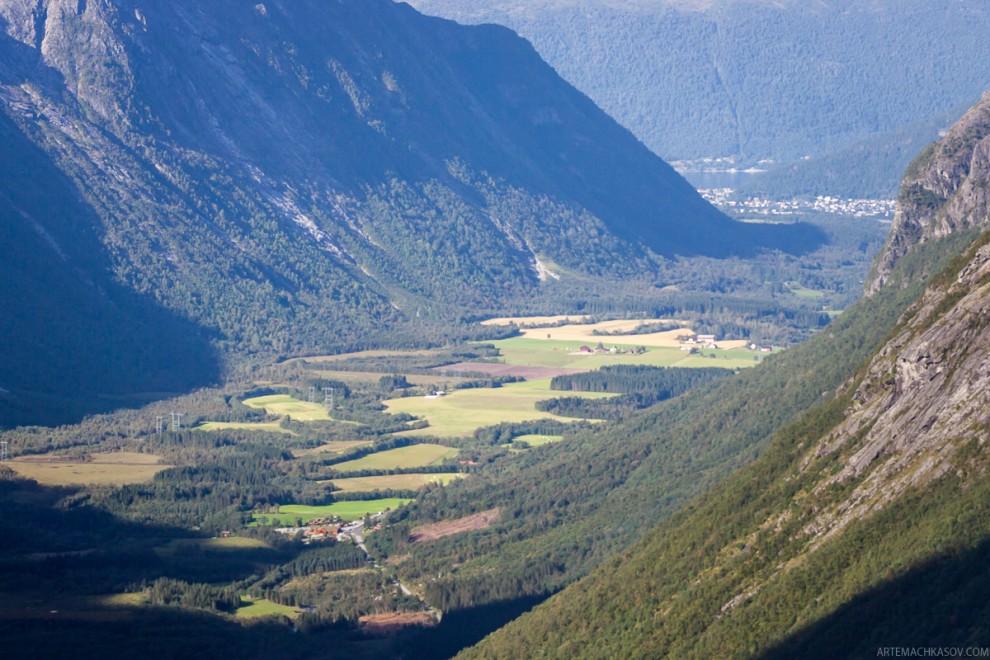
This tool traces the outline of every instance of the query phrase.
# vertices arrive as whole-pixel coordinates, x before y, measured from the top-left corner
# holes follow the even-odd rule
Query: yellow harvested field
[[[53,455],[19,457],[7,462],[6,465],[22,476],[47,485],[123,485],[149,482],[155,474],[173,466],[161,464],[159,456],[134,452],[115,452],[90,455],[89,460],[82,460]]]
[[[686,326],[672,330],[643,334],[611,334],[615,333],[629,333],[643,325],[662,323],[679,323],[672,319],[626,319],[605,321],[596,323],[581,323],[589,317],[562,315],[558,316],[504,317],[483,321],[482,325],[502,325],[514,323],[520,326],[522,338],[558,341],[577,341],[596,345],[600,342],[605,345],[638,346],[657,348],[677,348],[680,344],[678,337],[687,334],[695,334],[691,328]],[[742,348],[748,344],[745,340],[723,340],[717,342],[719,348],[728,349]],[[567,325],[553,325],[563,322]]]
[[[341,492],[372,492],[378,490],[415,490],[432,483],[446,484],[466,476],[460,473],[435,473],[433,474],[404,474],[336,479],[332,480],[333,485]]]
[[[641,334],[611,334],[616,332],[631,331],[643,324],[655,323],[666,321],[662,319],[648,319],[644,320],[631,320],[609,321],[591,324],[568,325],[559,327],[538,329],[534,328],[523,329],[521,333],[523,338],[563,341],[579,341],[596,345],[600,342],[607,346],[617,345],[624,346],[640,346],[656,348],[675,348],[681,345],[679,340],[680,336],[696,334],[691,328],[686,327],[660,332]],[[719,348],[728,349],[741,348],[747,345],[746,340],[724,340],[716,342]],[[595,334],[595,330],[609,334]]]
[[[482,325],[506,325],[515,324],[521,327],[541,327],[552,326],[558,323],[579,323],[589,318],[587,315],[558,315],[554,316],[505,317],[492,318],[481,322]]]

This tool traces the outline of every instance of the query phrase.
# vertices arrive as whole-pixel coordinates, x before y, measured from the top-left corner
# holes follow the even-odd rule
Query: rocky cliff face
[[[990,245],[983,245],[971,253],[968,261],[954,280],[929,287],[895,337],[888,342],[871,361],[840,424],[820,442],[803,464],[805,471],[823,459],[840,457],[841,469],[818,484],[811,498],[847,484],[856,485],[848,496],[820,509],[804,529],[819,543],[841,532],[851,522],[876,512],[911,488],[923,487],[942,476],[961,467],[955,453],[973,441],[983,448],[990,437]]]
[[[990,116],[990,91],[966,115],[950,128],[943,138],[926,149],[910,166],[901,185],[895,218],[889,239],[877,261],[876,274],[867,289],[874,293],[886,282],[894,263],[919,244],[970,228],[990,225]]]

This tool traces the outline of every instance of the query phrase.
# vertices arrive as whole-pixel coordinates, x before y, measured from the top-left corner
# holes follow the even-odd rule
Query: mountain
[[[7,158],[30,154],[4,172],[3,214],[12,219],[1,268],[6,281],[31,281],[30,287],[4,293],[15,314],[5,322],[19,349],[0,363],[0,409],[20,406],[24,414],[0,414],[0,423],[44,418],[28,401],[85,392],[92,395],[173,390],[209,380],[247,354],[272,356],[442,339],[452,319],[504,308],[564,281],[584,283],[600,277],[619,281],[653,272],[661,256],[750,254],[769,247],[801,251],[822,241],[820,233],[798,226],[779,229],[735,224],[702,200],[686,182],[544,63],[527,43],[503,27],[460,27],[388,1],[145,3],[134,0],[0,0],[0,97]],[[120,353],[97,372],[82,365]],[[116,343],[106,324],[129,338]],[[57,364],[71,365],[59,378]],[[110,301],[120,309],[105,316]]]
[[[955,107],[971,104],[990,83],[990,46],[983,37],[990,10],[984,3],[907,0],[894,5],[876,0],[841,0],[826,2],[743,0],[536,0],[484,0],[468,3],[451,0],[411,0],[419,10],[468,23],[498,23],[520,32],[567,79],[633,132],[650,148],[670,161],[730,156],[737,164],[788,165],[805,158],[833,154],[873,136],[899,129]],[[895,187],[903,171],[894,154],[887,155],[885,185]]]
[[[864,199],[895,199],[900,185],[900,179],[910,163],[923,149],[940,137],[973,103],[968,102],[959,107],[889,131],[872,135],[851,145],[825,155],[771,168],[743,179],[736,190],[745,195],[777,198],[787,198],[796,196],[835,195]]]
[[[983,202],[976,191],[990,184],[988,174],[971,165],[965,174],[950,167],[961,150],[979,151],[986,98],[925,153],[904,181],[908,190],[938,171],[942,181],[957,181],[968,192],[944,195],[929,211],[944,229],[922,224],[924,240],[901,220],[891,245],[908,246],[893,263],[888,282],[863,303],[863,309],[918,286],[918,280],[938,271],[879,347],[832,393],[776,432],[761,456],[646,535],[641,542],[464,653],[465,657],[508,657],[516,655],[694,657],[873,657],[881,647],[984,646],[990,638],[984,591],[990,579],[985,565],[990,535],[988,431],[990,420],[990,232],[985,231]],[[965,228],[982,224],[984,232],[942,270],[936,267],[959,243],[947,224],[969,235]],[[901,215],[918,208],[915,196],[902,197]]]
[[[990,226],[990,199],[986,189],[990,174],[990,92],[984,94],[981,100],[947,131],[943,139],[931,144],[910,164],[900,188],[896,213],[890,236],[879,256],[870,290],[875,291],[885,283],[894,264],[919,245],[946,236]]]

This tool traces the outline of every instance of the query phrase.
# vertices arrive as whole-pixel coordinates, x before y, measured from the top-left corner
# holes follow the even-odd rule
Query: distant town
[[[699,188],[699,193],[708,201],[724,212],[743,219],[755,217],[762,218],[773,218],[784,222],[787,216],[794,216],[810,212],[823,213],[851,217],[870,218],[889,222],[894,217],[895,200],[844,198],[820,195],[813,198],[797,198],[786,200],[776,200],[759,197],[740,197],[734,188]]]

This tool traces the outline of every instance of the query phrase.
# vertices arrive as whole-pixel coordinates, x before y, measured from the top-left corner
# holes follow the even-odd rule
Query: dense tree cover
[[[866,369],[862,366],[837,395],[780,430],[762,456],[720,484],[716,496],[699,498],[598,571],[499,633],[477,651],[481,654],[505,655],[537,644],[557,655],[580,654],[588,649],[613,657],[637,653],[675,657],[723,657],[766,653],[771,657],[801,657],[835,653],[854,656],[876,655],[878,647],[923,644],[927,646],[980,645],[990,639],[983,603],[975,593],[987,580],[986,566],[980,564],[990,533],[990,513],[985,502],[990,486],[984,476],[988,457],[977,439],[957,448],[953,469],[926,485],[911,487],[900,497],[855,520],[837,534],[816,537],[807,527],[817,511],[842,504],[867,475],[820,488],[847,460],[846,452],[815,452],[816,445],[850,410]],[[953,281],[967,260],[954,260],[934,282]],[[947,306],[932,307],[926,324],[936,322]]]
[[[698,196],[673,170],[553,72],[526,43],[506,30],[468,28],[425,18],[403,5],[381,0],[368,4],[297,3],[267,10],[173,3],[148,9],[142,17],[114,2],[49,26],[44,39],[5,7],[3,50],[11,80],[27,81],[36,94],[19,89],[3,102],[2,133],[10,144],[0,188],[13,202],[4,206],[4,246],[16,258],[4,259],[5,305],[23,312],[5,316],[5,336],[14,337],[17,360],[0,362],[0,425],[42,418],[40,404],[72,399],[46,418],[74,419],[81,410],[110,407],[88,401],[100,395],[173,392],[217,380],[222,368],[245,361],[396,345],[433,345],[487,331],[464,328],[463,317],[504,308],[557,284],[540,266],[562,269],[576,291],[593,286],[593,276],[624,281],[657,271],[665,255],[754,255],[766,247],[801,254],[824,242],[820,230],[805,225],[770,228],[731,222]],[[213,62],[212,43],[227,49],[222,67]],[[100,34],[100,48],[78,34]],[[478,122],[479,102],[490,121]]]
[[[913,158],[929,144],[938,139],[939,133],[964,113],[972,103],[967,98],[963,105],[890,131],[868,137],[831,154],[772,168],[768,171],[742,180],[738,192],[780,198],[808,195],[825,195],[877,199],[896,199],[899,187],[900,179]]]
[[[597,370],[584,373],[555,376],[551,381],[550,388],[554,390],[595,392],[642,393],[654,393],[663,399],[676,396],[716,379],[732,374],[732,370],[716,367],[696,368],[659,367],[632,365],[607,365]]]
[[[773,433],[847,379],[884,337],[919,289],[889,290],[883,297],[856,306],[840,317],[825,332],[792,351],[769,358],[761,365],[631,416],[617,424],[573,434],[568,440],[527,452],[511,462],[494,465],[464,482],[425,492],[417,502],[391,515],[392,530],[370,540],[381,553],[411,556],[398,567],[405,580],[420,583],[436,601],[454,607],[472,606],[515,593],[545,594],[567,584],[635,540],[647,529],[759,453]],[[409,528],[421,522],[453,518],[501,506],[501,517],[487,530],[414,545],[405,543]]]
[[[981,29],[988,19],[986,7],[926,0],[909,0],[896,6],[843,2],[822,5],[718,1],[710,3],[635,2],[622,3],[491,0],[467,4],[453,0],[414,0],[413,5],[425,12],[469,23],[498,23],[519,31],[566,78],[632,131],[651,149],[669,159],[736,157],[736,164],[768,159],[783,164],[838,151],[875,134],[888,132],[975,100],[990,81],[987,52]],[[895,188],[903,169],[894,158],[884,160],[883,189]],[[873,159],[884,149],[901,150],[889,142],[847,157]],[[963,67],[958,63],[978,60],[985,64]],[[863,173],[854,160],[849,170]]]

